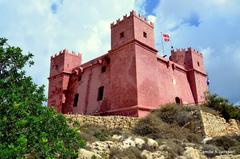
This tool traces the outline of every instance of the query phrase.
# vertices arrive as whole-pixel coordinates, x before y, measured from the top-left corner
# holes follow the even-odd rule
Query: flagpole
[[[161,31],[161,37],[162,49],[162,57],[164,54],[164,48],[163,39],[163,35]]]

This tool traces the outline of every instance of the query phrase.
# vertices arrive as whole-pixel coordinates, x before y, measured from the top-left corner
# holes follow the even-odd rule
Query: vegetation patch
[[[78,158],[78,149],[84,146],[85,143],[80,136],[77,129],[70,127],[66,118],[62,115],[55,112],[56,111],[41,105],[46,100],[44,96],[44,86],[39,87],[33,83],[32,78],[26,75],[24,69],[27,65],[31,66],[34,62],[32,60],[33,55],[31,53],[24,55],[19,47],[14,47],[7,44],[7,40],[0,37],[0,106],[0,159],[9,158]]]
[[[197,134],[191,131],[192,130],[187,127],[192,124],[189,122],[193,120],[192,119],[191,110],[194,108],[185,107],[181,107],[178,105],[171,104],[171,105],[162,106],[159,110],[155,110],[148,116],[139,121],[139,122],[134,129],[133,132],[138,135],[142,136],[146,136],[155,139],[174,139],[183,140],[187,142],[191,142],[198,143],[201,141],[201,134]]]

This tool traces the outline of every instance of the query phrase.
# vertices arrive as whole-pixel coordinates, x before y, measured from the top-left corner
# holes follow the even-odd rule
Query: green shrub
[[[201,140],[201,135],[199,134],[195,134],[189,129],[185,127],[192,119],[192,117],[190,114],[190,109],[192,108],[187,108],[181,107],[174,105],[166,105],[159,109],[154,111],[148,116],[140,120],[135,127],[134,126],[133,132],[138,135],[145,136],[155,139],[177,139],[184,140],[186,141],[199,143]]]
[[[235,106],[226,99],[215,94],[207,94],[206,97],[206,102],[205,106],[213,109],[217,111],[228,121],[230,119],[235,119],[240,120],[240,108],[239,106]]]
[[[63,115],[56,113],[55,110],[42,106],[42,102],[45,101],[44,93],[44,86],[39,87],[33,83],[32,78],[25,75],[25,71],[23,69],[27,64],[32,65],[33,63],[32,59],[33,55],[31,54],[23,55],[21,48],[9,46],[6,39],[0,38],[0,106],[0,159],[9,158],[77,158],[79,148],[84,146],[84,143],[76,129],[69,127],[68,122]]]

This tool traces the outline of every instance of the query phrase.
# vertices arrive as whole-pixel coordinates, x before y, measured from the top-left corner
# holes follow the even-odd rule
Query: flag
[[[162,37],[165,42],[171,41],[170,40],[170,36],[167,34],[162,34]]]

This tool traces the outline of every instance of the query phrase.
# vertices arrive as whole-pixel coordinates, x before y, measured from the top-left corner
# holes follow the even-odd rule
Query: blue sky
[[[11,45],[16,45],[22,48],[26,52],[31,51],[34,55],[35,65],[27,73],[32,76],[35,82],[39,84],[48,84],[47,78],[49,74],[49,64],[50,56],[65,48],[82,53],[84,62],[101,55],[107,52],[110,48],[110,23],[128,13],[134,9],[155,23],[155,32],[156,46],[161,55],[161,41],[160,32],[170,33],[171,39],[170,43],[165,43],[166,53],[169,55],[170,46],[177,48],[193,47],[200,51],[204,54],[205,65],[211,81],[210,87],[210,91],[216,93],[229,99],[234,103],[240,103],[240,35],[240,1],[236,0],[211,0],[207,1],[197,0],[123,0],[90,0],[92,1],[76,0],[0,0],[0,37],[4,37],[8,38]]]

